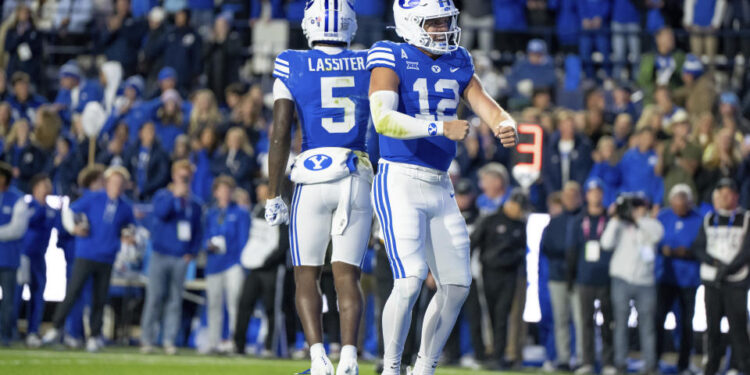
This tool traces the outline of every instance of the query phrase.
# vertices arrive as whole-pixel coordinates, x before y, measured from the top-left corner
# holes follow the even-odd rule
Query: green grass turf
[[[267,360],[248,358],[208,356],[200,356],[191,351],[185,351],[177,356],[153,355],[141,355],[134,349],[107,349],[100,353],[92,354],[81,351],[63,350],[30,350],[14,348],[12,349],[0,349],[0,375],[34,375],[39,374],[48,375],[86,375],[91,374],[114,375],[125,374],[148,375],[152,374],[163,375],[217,374],[222,375],[246,374],[269,375],[292,375],[308,369],[309,361],[279,360]],[[468,370],[450,367],[440,367],[435,375],[488,375],[492,372]],[[374,365],[370,363],[360,363],[360,375],[374,375]],[[513,375],[506,371],[503,375]]]

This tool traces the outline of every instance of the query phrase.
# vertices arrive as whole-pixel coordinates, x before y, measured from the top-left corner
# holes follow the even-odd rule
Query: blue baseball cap
[[[158,77],[158,81],[160,82],[166,79],[177,79],[177,73],[175,69],[171,67],[168,66],[163,68],[159,71]]]
[[[59,74],[60,78],[74,78],[80,80],[82,75],[80,69],[76,63],[71,61],[64,64],[60,69]]]
[[[141,95],[144,89],[145,85],[144,81],[142,77],[138,75],[137,75],[129,77],[125,82],[124,85],[125,88],[130,88],[134,89],[139,96]]]
[[[541,39],[533,39],[528,42],[527,47],[527,53],[533,53],[546,54],[547,52],[547,47],[546,42],[545,42]]]
[[[587,179],[584,184],[584,191],[587,192],[592,189],[598,189],[604,191],[605,189],[605,185],[603,180],[597,177],[592,177],[588,179]]]
[[[687,54],[686,58],[682,68],[682,72],[690,74],[697,76],[699,76],[704,72],[704,68],[702,63],[698,57],[692,54]]]
[[[730,104],[735,107],[739,106],[739,99],[737,95],[733,92],[725,92],[721,94],[720,99],[720,103],[723,104]]]

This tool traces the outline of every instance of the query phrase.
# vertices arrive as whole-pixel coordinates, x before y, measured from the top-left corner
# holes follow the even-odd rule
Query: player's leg
[[[363,298],[360,284],[361,268],[370,235],[372,224],[372,209],[369,197],[370,189],[370,183],[364,178],[353,176],[351,182],[350,210],[348,224],[343,234],[332,236],[333,250],[331,260],[340,317],[341,347],[341,359],[337,370],[339,374],[349,373],[354,374],[358,368],[357,363],[357,350],[358,334],[363,308]]]
[[[413,307],[419,295],[423,281],[427,275],[428,268],[424,258],[424,233],[426,226],[426,220],[420,207],[424,198],[420,195],[420,187],[423,183],[400,171],[399,167],[392,164],[381,163],[379,172],[373,184],[373,205],[380,222],[394,280],[393,289],[385,304],[382,315],[383,340],[384,344],[383,374],[388,375],[399,374],[404,346],[410,327]]]
[[[361,318],[363,299],[360,284],[360,268],[364,258],[372,226],[372,209],[369,197],[370,184],[363,178],[352,176],[351,185],[350,212],[347,226],[343,234],[331,236],[333,246],[331,260],[340,315],[341,335],[341,345],[346,346],[356,346],[359,326]]]
[[[290,249],[294,266],[294,274],[296,287],[295,298],[297,310],[307,342],[310,347],[311,365],[311,373],[315,375],[320,374],[333,374],[333,367],[327,357],[323,345],[322,310],[322,300],[319,282],[330,233],[332,214],[325,204],[326,183],[314,185],[297,185],[294,192],[290,216]]]
[[[422,331],[422,338],[418,357],[414,370],[414,374],[434,374],[438,360],[468,294],[471,281],[468,228],[452,195],[452,188],[447,184],[451,183],[447,181],[430,185],[422,192],[427,194],[431,200],[438,202],[430,213],[425,244],[425,255],[437,285],[437,290],[426,309]]]

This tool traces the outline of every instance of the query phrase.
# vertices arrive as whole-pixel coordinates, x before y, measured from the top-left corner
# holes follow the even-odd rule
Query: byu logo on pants
[[[309,170],[317,171],[322,170],[328,168],[332,164],[332,160],[329,156],[322,154],[319,154],[311,156],[304,161],[304,166]]]

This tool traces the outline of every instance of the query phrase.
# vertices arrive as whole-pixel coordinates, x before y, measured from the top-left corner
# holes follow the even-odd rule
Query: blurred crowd
[[[271,69],[274,56],[286,48],[306,48],[300,25],[305,1],[97,0],[6,1],[2,8],[0,74],[0,250],[0,337],[4,344],[21,337],[33,347],[62,340],[95,351],[103,345],[102,337],[128,342],[131,325],[140,325],[140,347],[148,354],[159,344],[171,355],[181,346],[195,346],[204,352],[255,352],[247,338],[264,337],[258,352],[267,355],[295,353],[299,325],[295,314],[286,229],[270,227],[263,221],[269,132],[272,124]],[[525,220],[530,212],[549,213],[551,220],[541,240],[540,296],[549,302],[541,311],[550,328],[533,339],[547,347],[548,361],[561,369],[592,373],[597,362],[612,374],[626,366],[631,299],[639,313],[640,345],[647,372],[656,371],[661,352],[679,349],[678,371],[689,371],[693,342],[692,319],[698,285],[704,284],[710,339],[718,339],[720,318],[727,315],[731,327],[747,325],[747,312],[737,298],[747,298],[747,252],[742,247],[747,221],[741,207],[750,208],[750,72],[746,67],[750,48],[750,6],[746,0],[493,0],[459,1],[464,46],[471,48],[478,77],[520,124],[537,124],[543,132],[540,175],[514,195],[521,178],[513,171],[520,154],[503,148],[488,127],[463,108],[460,116],[471,120],[472,128],[450,169],[459,205],[471,229],[474,255],[480,265],[462,316],[472,333],[469,347],[475,358],[501,368],[520,365],[528,331],[522,319],[527,277]],[[354,47],[366,48],[378,40],[395,37],[385,29],[392,22],[389,1],[356,1],[359,28]],[[363,289],[374,298],[374,312],[381,311],[393,281],[381,243],[374,237],[364,266]],[[46,252],[52,233],[67,262],[65,300],[45,315]],[[322,288],[327,300],[327,340],[335,349],[337,320],[332,276],[324,271]],[[731,329],[732,368],[750,372],[747,334]],[[86,107],[97,102],[104,111],[101,129],[91,136]],[[446,349],[446,361],[457,361],[467,351],[458,331]],[[666,314],[676,310],[678,343],[662,333]],[[722,352],[719,345],[710,348],[707,373],[716,373]],[[114,329],[102,335],[105,305],[114,310]],[[262,334],[247,331],[254,315],[264,316]],[[46,315],[54,323],[41,340],[40,325]],[[594,343],[598,331],[604,346],[598,362]],[[28,285],[30,300],[21,302],[21,285]],[[301,134],[297,130],[292,152],[300,152]],[[183,300],[186,288],[199,291],[196,298]],[[576,345],[571,345],[570,321],[574,321]],[[208,329],[195,335],[196,320]],[[490,339],[481,324],[491,320]],[[375,146],[368,151],[374,162],[379,154]],[[15,323],[21,316],[28,322],[20,329]],[[84,336],[83,312],[89,317]]]

